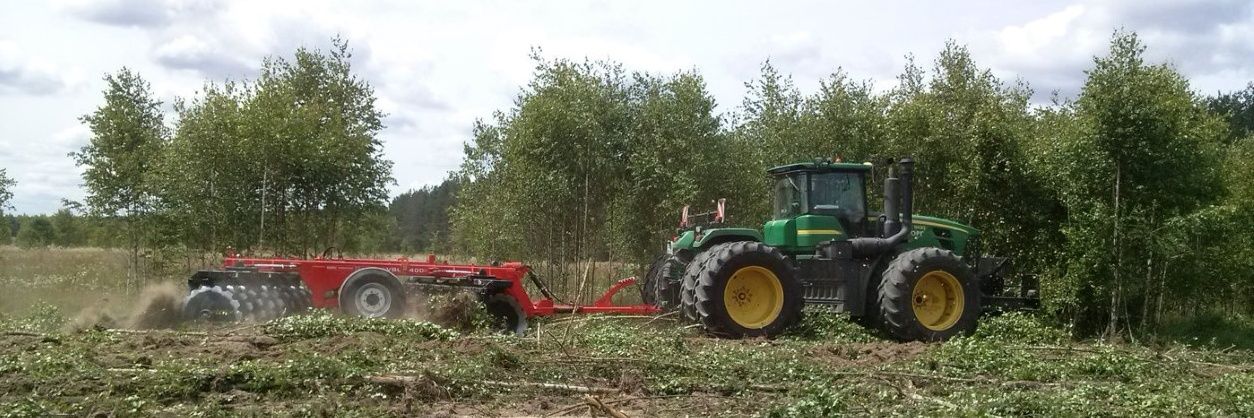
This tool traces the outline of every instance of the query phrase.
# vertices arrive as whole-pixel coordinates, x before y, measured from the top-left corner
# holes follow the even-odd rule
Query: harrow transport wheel
[[[234,296],[232,292],[220,286],[202,286],[190,292],[184,303],[183,312],[183,319],[190,321],[229,322],[241,320],[243,315],[240,310],[240,303]]]
[[[777,249],[757,242],[744,241],[716,245],[708,250],[709,258],[696,273],[695,306],[699,322],[707,332],[718,336],[732,338],[767,336],[776,335],[799,320],[804,302],[800,283],[796,279],[792,265]]]
[[[950,251],[934,248],[919,248],[898,255],[885,271],[878,289],[880,328],[894,339],[905,341],[940,341],[961,333],[969,333],[975,329],[980,311],[980,291],[974,277],[965,263]]]
[[[398,318],[406,312],[406,299],[402,286],[395,278],[379,273],[370,273],[352,278],[344,284],[339,297],[340,307],[344,313],[354,315],[371,318],[381,317],[386,318]]]
[[[495,293],[486,297],[483,303],[488,313],[493,319],[493,329],[506,334],[511,334],[519,336],[523,336],[529,325],[526,316],[517,300],[513,297],[504,293]]]

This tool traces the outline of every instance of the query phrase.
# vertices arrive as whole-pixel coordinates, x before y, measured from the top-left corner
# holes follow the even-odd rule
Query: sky
[[[62,199],[82,200],[81,171],[67,154],[87,145],[91,133],[78,119],[102,104],[103,76],[129,66],[148,80],[170,114],[175,99],[193,97],[206,81],[253,79],[264,56],[289,56],[298,46],[327,49],[335,35],[349,40],[355,72],[373,85],[380,109],[388,114],[381,136],[385,157],[394,162],[393,194],[439,182],[458,166],[474,121],[509,108],[535,67],[529,56],[536,48],[547,58],[614,60],[630,70],[665,74],[693,69],[703,75],[722,112],[734,112],[765,59],[790,76],[803,92],[814,92],[820,79],[841,67],[853,78],[868,80],[880,91],[892,88],[910,53],[927,65],[950,39],[967,46],[978,63],[1006,81],[1025,80],[1044,104],[1053,92],[1072,98],[1078,91],[1094,56],[1104,54],[1112,33],[1119,28],[1136,31],[1147,45],[1150,61],[1171,63],[1191,80],[1193,89],[1203,94],[1242,89],[1254,78],[1254,0],[1156,1],[877,1],[873,2],[745,1],[388,1],[70,0],[32,1],[0,0],[0,165],[17,183],[10,213],[50,213],[60,207]]]

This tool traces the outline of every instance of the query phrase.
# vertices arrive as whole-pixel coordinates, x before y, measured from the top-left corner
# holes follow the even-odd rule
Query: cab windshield
[[[863,174],[853,172],[829,172],[823,173],[797,172],[776,178],[774,190],[774,219],[788,219],[804,214],[826,215],[836,217],[848,225],[860,223],[866,215]]]

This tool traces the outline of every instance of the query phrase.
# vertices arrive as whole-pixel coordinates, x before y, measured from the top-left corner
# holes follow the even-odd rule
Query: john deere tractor
[[[725,226],[722,200],[717,211],[706,214],[712,221],[695,226],[685,209],[677,236],[668,244],[666,253],[653,263],[641,289],[645,300],[667,310],[677,310],[682,318],[695,322],[709,334],[732,338],[776,335],[801,320],[803,304],[822,304],[846,313],[900,341],[935,341],[973,330],[982,309],[982,298],[997,305],[1014,307],[1031,306],[1032,299],[998,296],[1004,259],[982,258],[975,246],[980,231],[958,222],[913,214],[912,195],[913,159],[890,162],[884,185],[883,213],[869,213],[865,188],[873,165],[818,160],[775,167],[767,171],[774,179],[773,217],[760,230]]]

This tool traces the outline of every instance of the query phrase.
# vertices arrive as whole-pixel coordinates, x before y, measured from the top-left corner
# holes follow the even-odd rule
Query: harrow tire
[[[706,251],[709,255],[696,274],[695,305],[698,321],[707,333],[724,338],[767,337],[778,335],[800,320],[804,301],[801,283],[797,280],[794,267],[778,249],[753,241],[740,241],[715,245]]]
[[[370,272],[350,278],[343,286],[339,298],[340,308],[346,314],[372,318],[376,317],[391,318],[399,318],[407,312],[407,305],[406,296],[403,288],[397,279],[383,273]]]
[[[184,302],[182,315],[184,320],[189,321],[227,322],[242,320],[243,315],[240,309],[240,302],[235,297],[233,292],[221,286],[202,286],[190,292]]]
[[[505,333],[523,337],[529,326],[528,320],[519,303],[515,298],[505,293],[498,292],[487,296],[483,301],[484,307],[493,320],[493,329]]]
[[[898,255],[884,272],[878,287],[879,329],[898,341],[941,341],[957,335],[971,333],[976,327],[980,310],[980,288],[969,268],[961,259],[948,250],[928,247],[911,250]]]

